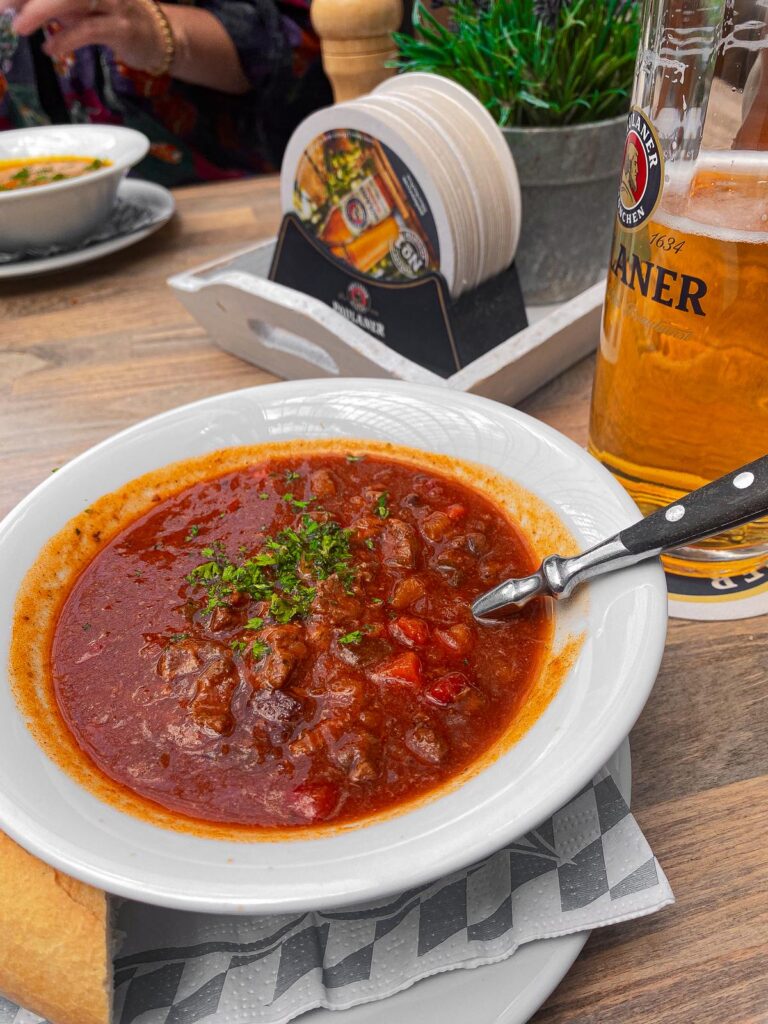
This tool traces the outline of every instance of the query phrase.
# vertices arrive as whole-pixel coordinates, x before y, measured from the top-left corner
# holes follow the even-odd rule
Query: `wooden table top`
[[[631,737],[634,782],[633,809],[676,892],[677,904],[655,916],[596,931],[570,973],[533,1020],[538,1024],[710,1024],[768,1023],[768,695],[766,663],[768,616],[739,622],[707,623],[671,621],[666,654],[656,687]],[[0,284],[0,516],[59,465],[107,436],[143,418],[213,393],[265,382],[271,377],[217,348],[164,284],[166,277],[274,234],[278,223],[278,187],[274,179],[192,187],[177,191],[178,217],[155,236],[105,260],[72,271]],[[592,365],[588,358],[527,400],[523,409],[585,444]]]

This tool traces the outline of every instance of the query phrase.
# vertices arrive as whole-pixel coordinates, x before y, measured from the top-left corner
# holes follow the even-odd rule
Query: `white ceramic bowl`
[[[114,205],[118,186],[129,169],[146,155],[150,142],[141,132],[120,126],[100,125],[60,125],[25,128],[0,133],[0,160],[18,159],[60,155],[84,155],[111,161],[110,166],[76,177],[49,184],[0,193],[0,250],[14,252],[58,246],[72,246],[85,238],[107,219]]]
[[[428,881],[482,857],[535,826],[578,791],[607,760],[631,728],[652,689],[664,645],[667,611],[663,573],[657,563],[645,563],[599,579],[557,607],[557,631],[562,634],[583,630],[587,639],[552,703],[519,742],[463,786],[396,817],[325,838],[249,843],[209,839],[155,827],[100,802],[47,759],[26,727],[7,684],[0,686],[0,827],[50,864],[111,892],[162,905],[219,912],[279,912],[337,906],[369,900]],[[6,664],[15,593],[44,541],[97,497],[168,462],[230,446],[294,438],[350,437],[382,439],[483,463],[511,477],[545,500],[586,547],[637,520],[639,512],[624,491],[597,462],[564,436],[517,411],[479,397],[435,387],[370,380],[323,380],[274,384],[210,398],[145,421],[89,450],[42,483],[0,523],[0,663]]]

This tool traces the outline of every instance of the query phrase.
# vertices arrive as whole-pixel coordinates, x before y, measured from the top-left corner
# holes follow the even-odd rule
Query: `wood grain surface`
[[[634,781],[633,808],[674,888],[677,904],[655,916],[594,933],[575,967],[533,1020],[540,1024],[764,1024],[768,1017],[768,616],[734,623],[670,622],[667,651],[656,687],[631,737]],[[95,443],[142,418],[213,393],[268,381],[269,376],[218,349],[182,308],[164,282],[168,276],[273,234],[278,224],[278,188],[274,179],[202,186],[177,191],[178,217],[157,235],[118,255],[68,272],[0,284],[0,515],[7,511],[53,469]],[[592,364],[586,359],[527,400],[523,408],[583,444],[586,440]]]

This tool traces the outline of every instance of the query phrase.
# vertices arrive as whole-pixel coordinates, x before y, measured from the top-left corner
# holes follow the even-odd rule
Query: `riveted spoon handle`
[[[768,454],[688,494],[673,504],[661,509],[619,533],[618,538],[630,553],[635,554],[658,552],[691,543],[736,527],[768,514]]]

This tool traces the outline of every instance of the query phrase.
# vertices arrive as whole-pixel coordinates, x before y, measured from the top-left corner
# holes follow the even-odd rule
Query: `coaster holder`
[[[470,312],[473,301],[482,307],[482,314],[495,322],[500,342],[448,376],[442,376],[373,336],[328,304],[295,288],[269,279],[278,242],[274,238],[170,278],[168,282],[180,300],[220,347],[282,379],[318,378],[327,376],[392,378],[472,392],[513,405],[595,349],[599,335],[600,310],[604,293],[603,280],[566,303],[555,306],[527,308],[529,326],[515,332],[508,329],[496,305],[476,290],[458,301],[468,303],[467,319],[479,333],[478,310]]]

